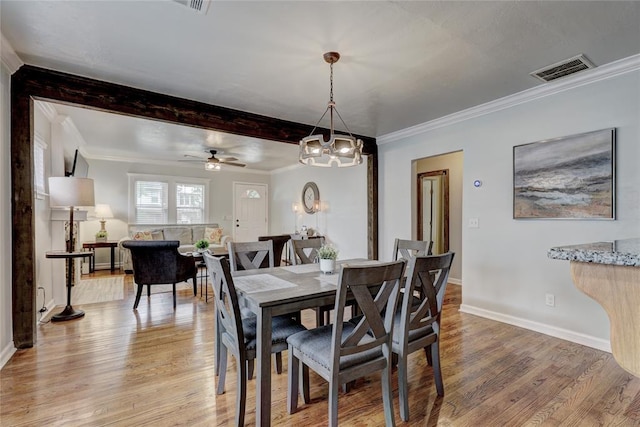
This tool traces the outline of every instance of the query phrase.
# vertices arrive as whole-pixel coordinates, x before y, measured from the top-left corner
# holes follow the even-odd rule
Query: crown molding
[[[2,63],[7,66],[11,74],[15,73],[24,63],[16,53],[10,43],[6,39],[4,35],[1,35],[0,48],[0,55]]]
[[[591,84],[634,71],[640,70],[640,53],[593,69],[582,72],[574,76],[556,80],[533,88],[464,110],[427,122],[394,132],[383,135],[376,138],[378,145],[386,144],[468,120],[509,108],[528,102],[556,94],[582,86]]]

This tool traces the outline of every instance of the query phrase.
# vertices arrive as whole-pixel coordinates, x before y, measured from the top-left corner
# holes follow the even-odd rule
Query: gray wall
[[[600,348],[609,349],[609,321],[602,307],[576,289],[571,279],[568,262],[547,259],[546,252],[552,246],[635,237],[640,237],[640,200],[638,186],[640,182],[640,123],[640,72],[636,66],[633,71],[622,75],[612,74],[591,82],[562,87],[562,83],[547,86],[557,90],[512,103],[512,107],[457,121],[451,118],[440,126],[426,126],[424,131],[407,136],[408,132],[380,139],[380,242],[381,252],[392,245],[394,236],[411,233],[411,162],[417,159],[460,150],[464,150],[464,197],[462,211],[462,225],[470,218],[478,218],[480,227],[476,229],[462,228],[462,253],[463,301],[462,310]],[[616,221],[578,220],[512,220],[512,146],[611,127],[617,128],[617,217]],[[545,293],[555,294],[556,307],[545,306]],[[472,184],[475,179],[483,180],[483,187],[475,189]]]
[[[10,137],[10,71],[3,61],[0,67],[0,172],[0,213],[0,368],[14,352],[12,329],[12,277],[11,258],[12,242],[11,219],[11,204]]]

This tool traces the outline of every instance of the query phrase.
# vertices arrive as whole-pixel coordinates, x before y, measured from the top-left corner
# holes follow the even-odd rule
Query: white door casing
[[[234,204],[233,237],[234,241],[242,242],[253,241],[257,241],[259,236],[268,234],[268,189],[266,184],[246,183],[234,182]]]

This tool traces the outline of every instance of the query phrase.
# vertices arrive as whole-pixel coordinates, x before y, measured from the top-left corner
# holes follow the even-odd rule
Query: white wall
[[[463,310],[608,350],[609,322],[602,307],[576,289],[571,280],[568,263],[547,258],[547,250],[554,246],[635,237],[640,237],[640,200],[638,186],[640,182],[640,72],[635,65],[634,71],[581,85],[527,101],[509,108],[447,125],[426,127],[425,131],[417,135],[381,138],[385,143],[380,146],[380,253],[392,245],[394,236],[410,234],[411,228],[411,162],[416,159],[459,150],[464,150],[464,194],[462,223],[466,224],[469,217],[479,218],[480,229],[463,228],[462,246]],[[617,128],[616,162],[617,200],[617,217],[616,221],[578,220],[512,220],[512,147],[516,145],[611,127]],[[545,293],[554,293],[556,306],[552,308],[545,305]],[[472,186],[474,179],[481,179],[483,186],[477,189]]]
[[[326,168],[302,166],[274,172],[271,178],[271,234],[290,234],[294,232],[294,214],[291,207],[294,202],[301,206],[301,195],[303,186],[310,181],[315,182],[319,189],[322,211],[311,216],[303,211],[298,215],[296,222],[298,230],[304,225],[316,229],[332,244],[339,250],[339,258],[367,258],[367,168],[365,159],[361,165],[347,168]]]
[[[0,194],[3,194],[0,198],[0,368],[10,358],[14,351],[12,329],[12,263],[11,259],[12,249],[11,190],[10,119],[10,82],[11,72],[2,60],[0,71]]]

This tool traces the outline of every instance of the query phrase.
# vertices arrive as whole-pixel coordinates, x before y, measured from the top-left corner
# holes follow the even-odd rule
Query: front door
[[[257,241],[259,236],[268,234],[268,206],[267,195],[267,184],[234,183],[234,230],[233,237],[234,241],[240,242]]]

